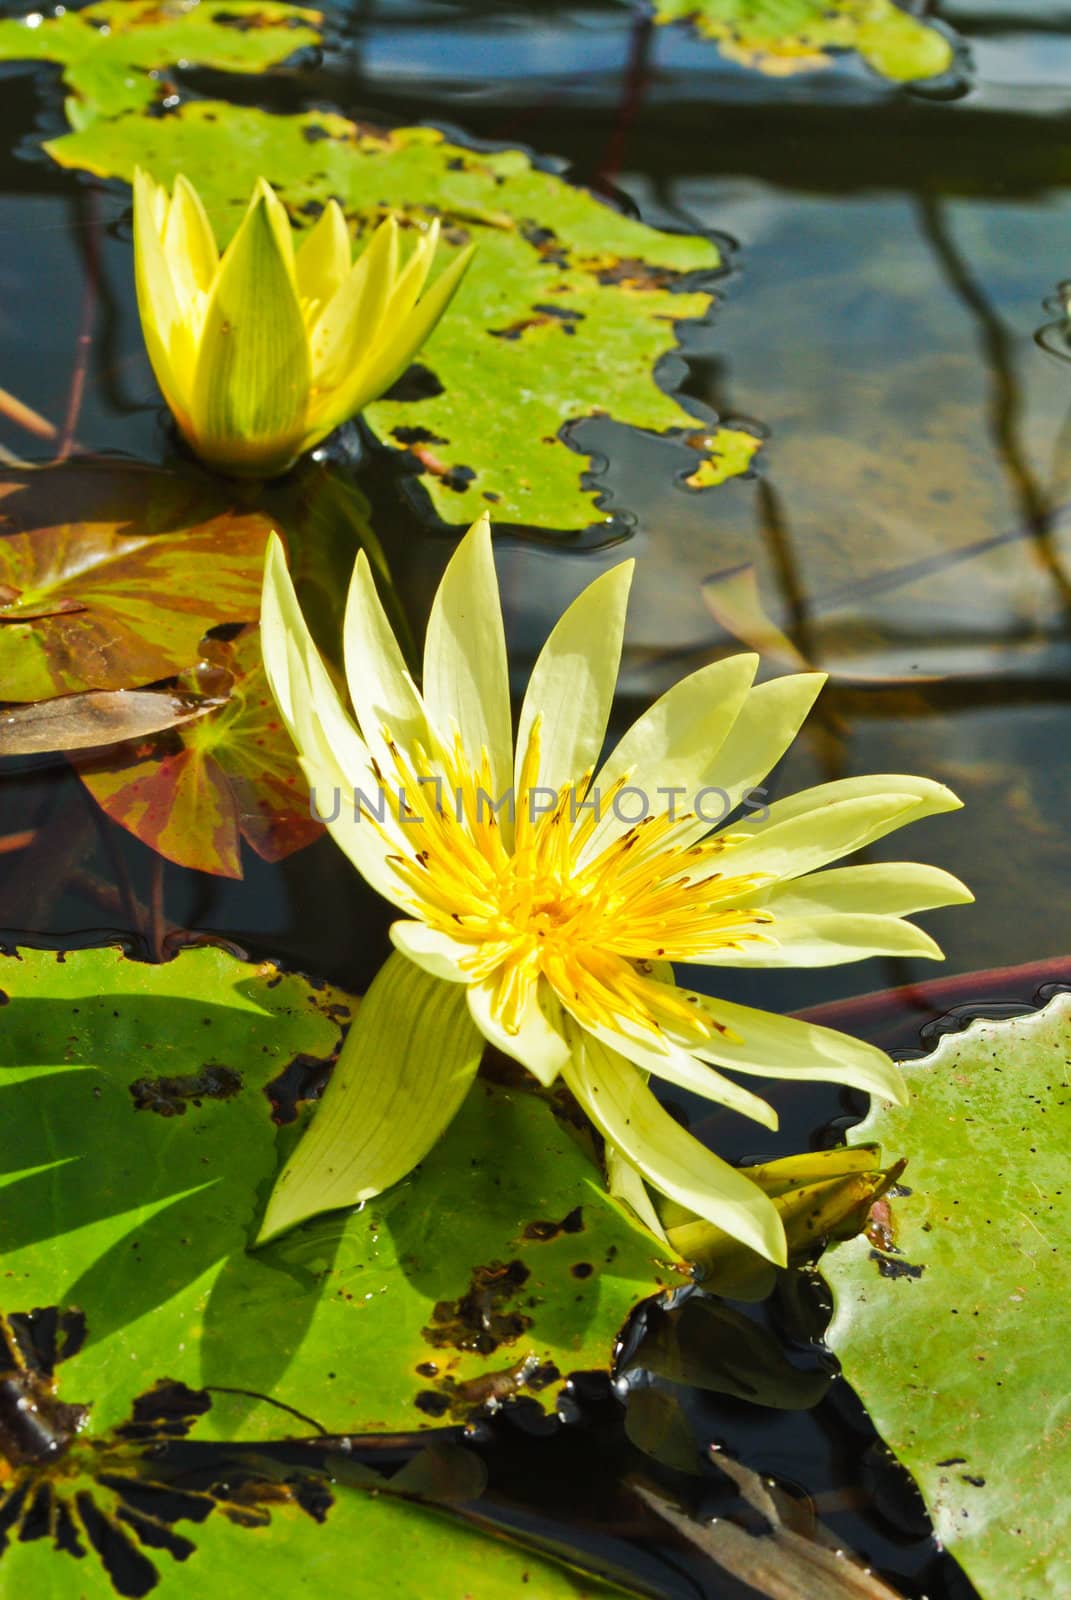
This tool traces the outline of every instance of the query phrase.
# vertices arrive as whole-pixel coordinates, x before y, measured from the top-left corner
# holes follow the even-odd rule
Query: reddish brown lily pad
[[[262,668],[258,627],[248,627],[234,641],[203,640],[199,665],[178,678],[178,692],[227,697],[220,709],[146,740],[130,741],[76,762],[82,780],[109,817],[169,860],[186,867],[226,877],[241,878],[241,842],[243,838],[263,860],[277,861],[315,840],[324,829],[311,816],[309,791],[289,737],[279,717]]]
[[[256,513],[215,515],[210,520],[156,532],[122,531],[117,523],[91,521],[35,527],[0,538],[0,598],[0,655],[0,696],[9,701],[33,701],[64,693],[137,687],[172,676],[197,659],[201,638],[215,624],[252,622],[258,615],[261,564],[270,522]]]

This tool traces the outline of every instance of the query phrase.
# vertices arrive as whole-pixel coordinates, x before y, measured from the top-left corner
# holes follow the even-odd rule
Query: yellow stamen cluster
[[[695,815],[651,814],[619,834],[588,860],[582,857],[600,818],[628,779],[600,798],[600,811],[580,806],[590,776],[560,790],[554,806],[537,810],[530,802],[539,760],[538,723],[528,744],[516,792],[512,848],[487,797],[494,795],[486,754],[474,771],[458,741],[453,751],[438,750],[433,762],[418,745],[408,760],[382,729],[396,773],[387,791],[396,825],[410,848],[389,858],[427,925],[473,948],[459,963],[473,982],[495,980],[494,1012],[507,1032],[516,1032],[533,982],[543,976],[567,1010],[584,1026],[610,1026],[625,1021],[653,1033],[665,1028],[699,1042],[718,1026],[657,977],[651,958],[686,961],[718,947],[736,948],[746,942],[770,942],[770,914],[738,903],[767,880],[756,875],[729,877],[713,867],[735,841],[731,834],[700,843],[690,842]]]

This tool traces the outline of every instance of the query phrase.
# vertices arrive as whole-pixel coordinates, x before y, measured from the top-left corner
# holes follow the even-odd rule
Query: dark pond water
[[[950,867],[974,887],[978,906],[922,918],[946,949],[945,977],[1064,955],[1071,942],[1071,833],[1065,825],[1071,762],[1071,370],[1036,346],[1046,298],[1071,267],[1071,6],[1034,0],[944,0],[939,13],[966,41],[960,80],[938,95],[894,89],[847,59],[826,73],[773,81],[728,64],[681,29],[656,30],[615,4],[364,3],[330,8],[330,47],[271,91],[285,110],[323,103],[383,124],[430,120],[465,137],[527,145],[646,221],[734,240],[716,314],[658,374],[708,413],[761,423],[770,436],[758,476],[697,496],[673,483],[680,445],[588,421],[572,437],[593,457],[609,524],[573,541],[509,536],[498,549],[517,687],[561,606],[624,550],[640,560],[618,713],[622,722],[683,672],[733,648],[731,603],[711,615],[702,582],[752,564],[769,617],[833,677],[816,716],[772,780],[777,793],[858,771],[905,771],[939,775],[965,798],[966,812],[916,825],[906,853]],[[0,887],[4,937],[77,945],[117,930],[148,956],[190,933],[211,933],[360,990],[385,955],[388,914],[326,841],[275,867],[247,855],[241,882],[181,872],[105,820],[61,764],[23,763],[0,781],[0,836],[35,830],[35,844],[7,855]],[[55,69],[0,65],[0,383],[50,419],[71,415],[73,374],[85,380],[72,430],[77,452],[158,464],[179,461],[144,354],[133,295],[127,189],[60,170],[39,151],[40,137],[63,127]],[[836,1384],[828,1401],[804,1417],[696,1395],[690,1411],[698,1433],[816,1497],[826,1521],[909,1594],[959,1600],[973,1591],[927,1536],[924,1516],[889,1466],[852,1397]],[[490,1434],[485,1449],[513,1514],[566,1526],[628,1531],[614,1490],[623,1456],[617,1408],[596,1395],[571,1433],[536,1440],[515,1423]],[[370,454],[339,459],[341,477],[357,474],[414,631],[418,636],[453,536],[428,525],[387,463]],[[717,974],[722,993],[786,1012],[934,976],[928,962],[872,962],[808,973]],[[704,1126],[733,1155],[800,1147],[849,1110],[835,1093],[782,1096],[783,1134],[761,1137],[726,1116]],[[656,1559],[636,1544],[631,1558],[662,1593],[743,1594],[681,1554]],[[760,1312],[810,1359],[808,1316],[782,1300]],[[964,984],[964,998],[1031,997],[1030,980]],[[25,459],[46,459],[43,447],[0,418],[0,447]],[[891,860],[906,848],[898,838],[874,849]],[[70,518],[85,487],[72,470]],[[212,86],[194,71],[183,93]]]

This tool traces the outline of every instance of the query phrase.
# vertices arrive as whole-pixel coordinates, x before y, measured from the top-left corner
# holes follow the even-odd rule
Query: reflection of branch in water
[[[72,231],[84,259],[84,283],[72,375],[64,421],[56,457],[56,464],[66,461],[75,447],[75,434],[82,406],[97,309],[99,276],[99,219],[96,199],[93,192],[80,187],[76,192],[75,207],[78,214],[77,224]]]
[[[991,378],[990,424],[993,438],[1005,467],[1039,561],[1060,594],[1064,606],[1071,610],[1071,584],[1051,543],[1052,506],[1035,478],[1021,439],[1022,402],[1014,367],[1009,333],[959,253],[946,223],[941,200],[932,193],[921,193],[917,200],[920,229],[943,269],[949,285],[975,319]]]
[[[876,683],[859,684],[832,682],[825,688],[824,695],[842,716],[854,722],[865,720],[917,721],[923,718],[944,718],[950,714],[992,710],[1009,713],[1013,707],[1065,705],[1071,700],[1071,685],[1065,670],[1055,670],[1051,673],[1013,679],[997,674],[935,680],[914,686],[903,683],[892,683],[886,686]]]
[[[1020,36],[1051,33],[1061,37],[1066,35],[1071,18],[1071,12],[1050,0],[1031,6],[1025,6],[1022,0],[1008,0],[1003,12],[989,0],[975,10],[968,4],[956,4],[947,8],[947,19],[961,34],[994,39],[1005,33]]]
[[[1071,409],[1069,409],[1060,428],[1053,446],[1050,468],[1050,496],[1051,500],[1065,499],[1071,489]]]
[[[884,1582],[813,1516],[813,1502],[796,1500],[769,1479],[764,1479],[714,1445],[710,1447],[710,1458],[735,1484],[740,1496],[740,1513],[702,1521],[692,1516],[660,1488],[633,1475],[626,1482],[635,1495],[686,1542],[712,1560],[718,1570],[743,1582],[751,1593],[776,1600],[902,1600],[902,1595]]]
[[[653,40],[654,20],[653,14],[637,15],[633,23],[630,36],[629,53],[623,76],[622,95],[614,124],[599,166],[599,176],[605,181],[614,183],[622,167],[629,134],[640,110],[650,79],[651,64],[650,57]]]
[[[851,581],[847,584],[829,591],[812,601],[812,611],[817,614],[842,608],[847,605],[949,570],[954,566],[1030,536],[1033,530],[1029,527],[1017,526],[1000,534],[989,535],[951,551],[940,551],[935,555]],[[1050,532],[1054,522],[1071,510],[1067,503],[1049,507],[1046,518]]]
[[[123,322],[127,291],[125,281],[118,291],[109,274],[106,255],[99,253],[96,283],[97,310],[93,351],[93,376],[95,391],[116,414],[127,415],[145,411],[147,403],[152,406],[153,385],[143,381],[149,365],[139,369],[136,363],[130,368],[125,361]],[[110,234],[122,220],[125,211],[122,205],[109,217],[94,219],[93,225]],[[82,254],[89,254],[85,246]]]
[[[788,521],[781,498],[769,480],[763,477],[758,484],[757,503],[760,531],[770,556],[774,574],[783,595],[787,617],[787,631],[793,643],[808,661],[817,662],[810,603],[796,557]],[[828,703],[820,700],[811,720],[812,733],[819,747],[817,754],[830,780],[844,775],[844,725]]]
[[[56,436],[57,431],[54,425],[31,407],[6,390],[0,388],[0,415],[19,426],[37,438],[51,440]]]
[[[807,623],[811,631],[812,650],[807,659],[821,662],[813,632],[816,621],[827,614],[859,606],[860,602],[939,574],[946,574],[957,565],[973,560],[1029,536],[1030,531],[1020,525],[995,535],[989,535],[951,551],[942,550],[933,555],[849,581],[837,587],[807,597]],[[780,628],[780,618],[772,613],[765,619],[756,607],[761,604],[753,568],[746,565],[711,575],[704,583],[710,609],[727,631],[734,632],[729,608],[746,602],[749,620],[765,621],[771,630]],[[1071,512],[1071,504],[1061,503],[1049,511],[1050,527]],[[727,589],[731,581],[743,591],[738,595],[730,591],[721,615],[716,604],[719,592]],[[1066,427],[1071,430],[1070,415]]]
[[[900,680],[831,681],[826,685],[807,726],[812,725],[824,706],[834,715],[838,732],[847,721],[939,718],[955,712],[966,713],[990,710],[1006,712],[1017,706],[1051,706],[1071,703],[1071,680],[1062,666],[1051,671],[1009,678],[997,673],[926,680],[919,682]],[[668,683],[714,660],[709,644],[661,654],[657,659]],[[647,688],[640,694],[619,696],[617,703],[621,717],[632,721],[650,706],[652,695]]]
[[[811,624],[811,608],[804,581],[800,573],[782,500],[768,478],[760,478],[757,487],[757,507],[760,530],[770,556],[774,574],[781,590],[785,606],[786,630],[804,657],[812,661],[816,660]]]

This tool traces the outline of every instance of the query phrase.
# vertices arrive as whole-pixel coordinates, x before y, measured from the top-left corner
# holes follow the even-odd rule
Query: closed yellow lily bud
[[[472,247],[462,252],[424,293],[438,241],[438,222],[434,220],[402,263],[398,223],[388,217],[354,262],[344,215],[333,199],[296,250],[286,209],[267,183],[260,178],[236,235],[221,256],[203,204],[193,186],[180,175],[171,194],[139,168],[134,181],[134,253],[139,310],[147,350],[161,390],[187,442],[202,459],[228,473],[268,478],[286,470],[299,456],[389,388],[404,371],[443,315],[471,259]]]

